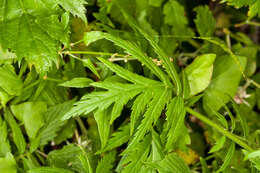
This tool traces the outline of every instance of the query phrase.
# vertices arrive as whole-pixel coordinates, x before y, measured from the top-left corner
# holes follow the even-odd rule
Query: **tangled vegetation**
[[[134,173],[194,173],[198,172],[207,173],[215,172],[234,173],[260,173],[260,113],[260,60],[259,55],[260,45],[260,0],[110,0],[0,0],[0,101],[1,105],[0,126],[0,173],[107,173],[111,172]]]

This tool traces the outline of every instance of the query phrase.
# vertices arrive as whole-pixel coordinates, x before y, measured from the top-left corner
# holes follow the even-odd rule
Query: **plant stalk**
[[[236,135],[233,134],[222,127],[218,125],[209,119],[205,116],[195,111],[188,107],[186,107],[186,111],[188,112],[202,121],[208,125],[212,127],[216,130],[218,131],[233,141],[242,147],[250,152],[254,151],[254,149],[252,148],[247,144],[239,139],[240,137]]]

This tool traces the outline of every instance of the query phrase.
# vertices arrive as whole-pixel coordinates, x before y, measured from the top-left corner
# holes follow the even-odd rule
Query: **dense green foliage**
[[[203,0],[75,0],[0,0],[0,167],[0,173],[107,173],[111,172],[134,173],[183,173],[196,172],[255,173],[260,172],[260,124],[260,85],[259,32],[260,0],[225,0],[219,1]]]

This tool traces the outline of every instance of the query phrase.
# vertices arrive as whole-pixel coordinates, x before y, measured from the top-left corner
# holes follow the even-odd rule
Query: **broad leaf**
[[[0,157],[0,172],[3,173],[17,173],[16,162],[12,154],[11,153],[7,153],[5,157],[4,158]]]
[[[212,80],[210,84],[206,90],[204,95],[203,98],[203,106],[209,113],[211,112],[208,107],[210,107],[212,110],[217,111],[225,104],[230,100],[229,96],[234,97],[237,91],[238,85],[240,81],[242,75],[241,74],[240,68],[233,58],[227,55],[225,55],[217,58],[214,64],[214,68]],[[242,69],[244,69],[246,64],[246,58],[244,57],[237,56],[237,57],[239,61],[242,66]]]
[[[47,111],[47,107],[46,103],[42,102],[27,102],[17,105],[13,105],[12,104],[11,109],[16,118],[24,123],[25,127],[27,133],[30,138],[31,139],[35,138],[37,133],[39,130],[44,124],[43,114]]]
[[[190,96],[196,95],[197,94],[207,88],[211,80],[212,75],[213,71],[213,64],[216,57],[216,55],[214,54],[206,54],[198,57],[188,66],[185,68],[185,72],[187,76],[189,82],[190,88]]]

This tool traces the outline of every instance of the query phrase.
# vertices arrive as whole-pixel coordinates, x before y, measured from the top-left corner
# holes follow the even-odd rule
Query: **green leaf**
[[[198,57],[188,66],[185,68],[185,72],[187,76],[189,82],[190,88],[190,96],[196,95],[197,94],[202,91],[206,89],[210,83],[213,71],[213,64],[216,57],[216,55],[214,54],[206,54]]]
[[[115,133],[113,133],[111,138],[109,138],[107,145],[102,149],[96,153],[98,154],[102,152],[105,152],[113,149],[118,147],[127,142],[130,138],[130,125],[128,124],[126,125],[124,125],[120,127],[119,128]]]
[[[163,2],[163,0],[149,0],[149,5],[156,7],[160,7]]]
[[[166,104],[169,100],[169,96],[171,95],[171,91],[167,89],[161,90],[163,89],[160,90],[155,92],[153,96],[153,98],[150,102],[146,111],[144,115],[144,117],[140,125],[138,126],[137,131],[134,135],[134,138],[133,138],[125,151],[126,152],[132,148],[134,148],[137,143],[152,129],[154,123],[156,123],[156,122],[160,116]]]
[[[173,33],[178,36],[180,37],[183,36],[193,36],[193,32],[192,31],[188,26],[188,20],[185,15],[185,11],[184,8],[178,1],[174,0],[170,0],[164,5],[163,12],[165,16],[164,15],[164,19],[165,23],[173,27]]]
[[[145,112],[146,108],[153,96],[151,93],[153,91],[148,91],[144,92],[137,96],[136,100],[135,100],[131,109],[132,109],[131,118],[130,116],[131,120],[130,122],[131,126],[131,135],[132,135],[135,129],[135,126],[138,121],[138,120],[143,113]]]
[[[159,58],[163,63],[163,65],[176,86],[176,92],[178,96],[181,92],[181,83],[179,77],[175,68],[173,64],[170,60],[170,59],[167,55],[159,46],[152,37],[138,26],[135,21],[133,17],[131,16],[121,8],[122,11],[131,27],[134,29],[138,30],[149,42],[151,46],[152,46],[159,57]],[[171,86],[171,84],[167,81],[163,81],[167,86]]]
[[[83,62],[84,67],[86,67],[91,70],[91,72],[95,74],[99,79],[100,77],[100,76],[96,69],[96,68],[90,59],[89,57],[88,59],[84,59],[82,60]]]
[[[16,161],[15,160],[11,153],[7,153],[5,157],[3,158],[0,157],[0,172],[3,173],[16,173],[17,171]]]
[[[179,156],[174,153],[170,153],[172,154],[168,154],[163,160],[154,162],[155,163],[150,163],[151,166],[155,168],[160,172],[158,173],[168,173],[172,172],[177,173],[190,173],[189,167],[185,164],[185,163]]]
[[[235,148],[235,143],[232,142],[230,145],[230,146],[224,159],[224,161],[220,168],[216,171],[219,172],[221,172],[225,170],[231,162],[232,160],[233,154],[234,156]]]
[[[10,95],[16,95],[16,96],[21,94],[23,87],[23,83],[21,79],[16,75],[14,67],[10,65],[5,65],[2,67],[0,67],[0,86],[4,91]]]
[[[54,2],[62,6],[65,10],[69,12],[75,16],[76,16],[80,17],[85,23],[87,20],[85,15],[86,13],[86,9],[84,5],[86,4],[86,1],[84,0],[75,0],[77,1],[73,0],[54,0]]]
[[[77,170],[81,170],[82,168],[80,164],[79,166],[80,161],[78,156],[81,154],[82,154],[82,150],[78,147],[72,144],[68,145],[65,145],[62,149],[56,150],[51,151],[48,155],[47,160],[49,165],[52,167],[67,169],[76,171]]]
[[[0,43],[4,49],[9,49],[16,54],[19,59],[24,58],[28,61],[29,65],[35,65],[38,71],[42,72],[49,70],[54,61],[58,65],[58,51],[61,45],[59,41],[63,42],[69,38],[66,38],[68,35],[68,30],[64,27],[64,23],[59,22],[57,15],[60,11],[58,5],[62,5],[66,9],[71,11],[69,12],[76,13],[71,10],[76,5],[83,7],[82,0],[78,1],[74,1],[64,0],[47,1],[37,0],[38,1],[26,0],[23,1],[9,0],[7,4],[6,0],[2,0],[0,6],[0,15],[1,13],[0,28],[1,31],[0,36]],[[69,7],[69,5],[74,5]]]
[[[8,153],[11,152],[10,143],[9,145],[9,140],[7,139],[7,135],[8,135],[6,122],[2,120],[1,116],[0,119],[0,157],[3,156],[4,156]]]
[[[143,165],[143,161],[144,163],[146,161],[149,154],[151,141],[151,135],[146,135],[148,136],[144,137],[142,142],[137,143],[136,147],[129,150],[128,154],[123,156],[117,168],[117,172],[128,173],[128,172],[135,173],[139,173],[140,169]]]
[[[30,138],[31,139],[35,138],[37,133],[39,130],[44,124],[43,114],[47,111],[47,107],[46,103],[42,102],[24,102],[24,103],[17,105],[13,105],[12,104],[11,109],[16,118],[24,123],[25,127],[27,133]]]
[[[236,104],[232,98],[230,98],[230,99],[232,103],[232,105],[236,113],[236,114],[240,121],[243,131],[244,137],[246,137],[246,139],[249,135],[249,127],[247,122],[246,119],[245,115],[241,115],[241,113],[240,113],[238,105]]]
[[[205,110],[209,113],[213,113],[208,108],[209,106],[212,110],[217,111],[223,106],[230,100],[230,96],[234,97],[237,91],[238,86],[242,75],[241,74],[240,68],[233,58],[229,55],[225,55],[217,58],[214,64],[213,76],[210,84],[206,90],[205,89],[205,93],[203,97],[203,106]],[[242,66],[242,69],[244,69],[246,64],[246,58],[244,57],[237,56],[237,57],[239,61]]]
[[[52,16],[38,18],[37,17],[36,22],[42,30],[44,30],[48,33],[49,37],[50,35],[53,39],[61,41],[63,44],[68,45],[69,43],[69,37],[70,29],[67,25],[67,23],[66,19],[62,18],[60,22],[60,16],[58,15],[50,15]],[[64,13],[65,16],[68,13]],[[47,26],[49,27],[46,27]]]
[[[104,155],[102,159],[99,161],[96,169],[96,173],[111,173],[113,172],[112,169],[114,167],[114,163],[116,159],[116,152],[114,151],[112,152],[110,152]]]
[[[12,130],[12,134],[14,142],[15,143],[17,148],[18,148],[19,153],[22,154],[25,152],[26,147],[26,143],[24,137],[20,128],[10,111],[7,109],[6,108],[4,115],[5,119],[8,123]]]
[[[183,128],[185,128],[184,121],[184,120],[186,113],[184,105],[184,100],[180,97],[176,96],[178,97],[173,98],[170,103],[167,107],[167,113],[166,111],[167,121],[167,132],[168,130],[167,138],[168,136],[167,142],[165,148],[168,150],[172,149],[174,144],[175,146],[176,144],[176,142],[183,132]]]
[[[208,6],[198,6],[200,7],[196,7],[195,10],[197,14],[195,21],[196,26],[198,31],[201,37],[202,36],[209,37],[213,35],[215,30],[216,24],[216,22],[213,16],[211,11],[209,10]]]
[[[85,172],[86,173],[93,173],[92,167],[87,153],[83,153],[85,154],[81,154],[79,157],[79,161],[80,160],[82,165]]]
[[[245,157],[245,159],[252,159],[260,157],[260,150],[255,150],[255,151],[248,153]]]
[[[216,144],[210,149],[209,153],[213,153],[220,150],[222,147],[223,149],[224,143],[225,145],[226,137],[224,136],[220,137],[222,138],[217,139]]]
[[[258,0],[257,0],[251,5],[250,6],[248,14],[249,17],[252,18],[257,15],[260,16],[260,1]]]
[[[62,128],[65,125],[66,121],[62,121],[61,118],[71,109],[74,102],[75,101],[69,101],[64,103],[63,103],[49,108],[45,114],[44,113],[45,120],[45,124],[43,128],[39,131],[38,137],[40,138],[40,142],[39,145],[42,146],[48,144],[46,143],[54,139],[58,134],[58,133]]]
[[[92,86],[108,89],[107,93],[103,91],[97,92],[93,92],[82,97],[81,101],[75,103],[75,107],[72,108],[71,111],[66,114],[63,118],[63,119],[67,119],[73,116],[75,116],[83,114],[87,115],[89,113],[97,109],[97,110],[101,111],[107,109],[110,105],[114,104],[111,116],[110,123],[112,123],[120,114],[123,108],[124,104],[125,104],[131,99],[144,90],[147,87],[145,87],[141,85],[123,84],[121,83],[104,82],[100,83],[92,83]]]
[[[85,33],[84,40],[86,44],[90,44],[90,41],[91,40],[95,41],[99,39],[106,39],[113,42],[114,43],[118,46],[124,49],[125,49],[126,53],[136,58],[142,63],[145,65],[162,81],[166,83],[168,83],[169,80],[160,68],[154,64],[154,62],[145,54],[143,52],[140,48],[139,46],[132,42],[121,39],[118,37],[113,36],[109,34],[96,31],[92,31],[94,32],[89,32]],[[89,40],[88,37],[91,37],[89,36],[93,37],[98,36],[94,40],[92,39]],[[127,80],[131,81],[135,79],[135,78],[128,78]],[[103,62],[101,58],[98,59]],[[138,80],[142,78],[140,77],[136,78],[139,79]],[[137,77],[136,73],[135,76]],[[137,82],[137,80],[134,81]]]
[[[94,117],[97,123],[98,129],[99,134],[101,142],[101,148],[105,148],[104,147],[106,144],[108,140],[110,132],[110,123],[109,123],[111,116],[111,111],[109,110],[104,110],[102,111],[97,111],[94,113]]]
[[[74,173],[71,171],[66,169],[51,167],[41,167],[39,168],[35,168],[28,171],[28,173],[48,173],[46,172],[51,173]]]
[[[76,88],[81,88],[88,87],[90,84],[91,83],[94,81],[88,78],[73,78],[72,80],[64,82],[64,83],[59,84],[59,86],[67,87]]]

